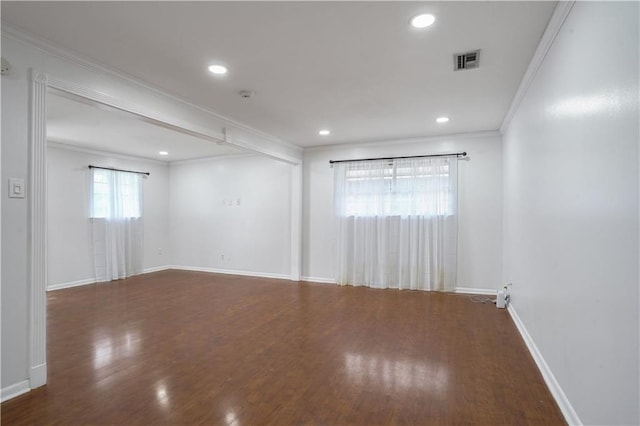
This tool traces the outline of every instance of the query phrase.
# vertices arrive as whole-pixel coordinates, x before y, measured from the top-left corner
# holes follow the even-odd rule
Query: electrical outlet
[[[508,308],[510,301],[510,289],[512,285],[512,283],[510,282],[503,287],[505,295],[505,304]]]
[[[158,255],[162,255],[163,254],[163,250],[160,246],[160,248],[158,248],[157,253]]]
[[[223,254],[221,254],[221,260],[224,261],[225,259],[225,255]]]

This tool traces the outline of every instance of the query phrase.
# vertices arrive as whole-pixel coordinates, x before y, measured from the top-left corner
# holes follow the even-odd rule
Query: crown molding
[[[425,143],[451,140],[468,139],[494,137],[502,137],[501,133],[497,130],[459,133],[435,136],[428,136],[407,138],[391,139],[342,144],[333,144],[313,146],[304,148],[304,152],[314,152],[338,150],[345,149],[375,147],[389,145],[394,145],[418,143]]]
[[[145,89],[168,98],[177,103],[200,111],[223,123],[223,126],[231,126],[270,142],[293,150],[302,154],[302,147],[287,141],[243,123],[204,107],[190,102],[163,88],[144,81],[137,77],[94,60],[33,35],[24,30],[8,24],[4,21],[0,21],[2,37],[6,37],[31,46],[43,52],[92,72],[100,73],[126,82],[130,86]]]
[[[257,156],[264,159],[264,155],[246,152],[234,154],[227,154],[215,156],[200,157],[191,159],[177,160],[161,160],[109,151],[100,150],[76,145],[70,142],[52,139],[50,137],[47,141],[47,147],[69,151],[84,153],[94,155],[98,155],[118,159],[143,162],[155,164],[162,166],[168,166],[216,161],[250,157]]]
[[[47,140],[47,147],[69,151],[84,153],[94,155],[98,155],[118,159],[133,161],[140,161],[164,166],[168,166],[171,162],[166,161],[131,155],[108,151],[101,150],[80,146],[67,141],[56,140],[49,138]]]
[[[534,80],[547,54],[554,42],[567,17],[575,4],[575,0],[568,1],[559,1],[556,6],[525,73],[515,94],[508,110],[499,129],[500,133],[504,134],[512,121]]]

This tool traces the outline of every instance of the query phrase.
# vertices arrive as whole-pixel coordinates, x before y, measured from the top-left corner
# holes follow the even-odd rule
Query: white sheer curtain
[[[123,278],[142,273],[143,257],[143,237],[142,198],[143,190],[142,175],[135,173],[122,172],[93,168],[91,172],[91,215],[94,257],[96,280],[102,282]]]
[[[339,285],[368,286],[378,288],[388,288],[449,291],[455,289],[456,273],[457,226],[457,159],[453,157],[417,158],[334,163],[334,196],[336,243],[336,280]]]

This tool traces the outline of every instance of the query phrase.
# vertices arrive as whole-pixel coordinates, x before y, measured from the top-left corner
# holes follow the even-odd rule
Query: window
[[[344,183],[341,187],[342,195],[339,201],[338,216],[370,216],[449,215],[455,210],[455,198],[451,190],[450,163],[448,159],[427,159],[422,161],[398,159],[393,161],[355,162],[345,164],[339,172]]]
[[[142,193],[141,182],[141,176],[135,173],[123,172],[95,168],[92,169],[91,212],[91,218],[137,218],[141,217],[141,198]]]

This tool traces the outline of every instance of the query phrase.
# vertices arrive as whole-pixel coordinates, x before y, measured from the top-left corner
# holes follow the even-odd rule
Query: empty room
[[[451,1],[433,2],[359,1],[41,2],[1,1],[1,319],[0,420],[7,425],[37,424],[410,425],[640,425],[640,2],[589,1]]]

